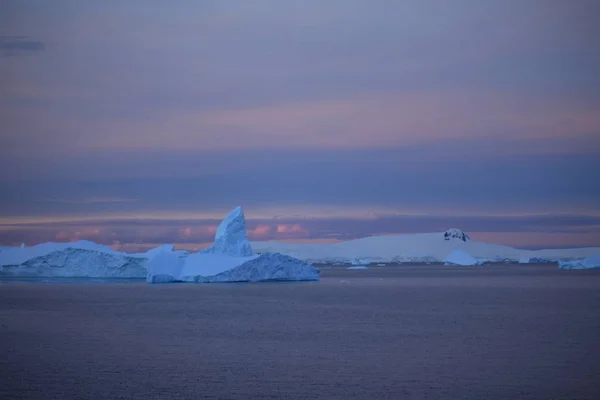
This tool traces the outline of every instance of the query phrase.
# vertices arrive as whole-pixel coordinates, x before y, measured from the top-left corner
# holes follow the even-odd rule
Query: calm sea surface
[[[323,267],[321,282],[276,284],[150,285],[133,281],[60,282],[18,281],[0,282],[0,399],[352,399],[600,399],[600,271],[560,271],[554,266],[505,265],[501,266],[459,268],[436,266],[400,267],[391,266],[349,271],[341,267]]]

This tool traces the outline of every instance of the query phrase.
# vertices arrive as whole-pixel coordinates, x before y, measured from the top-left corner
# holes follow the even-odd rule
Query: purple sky
[[[378,234],[435,231],[458,226],[477,239],[527,247],[600,246],[600,30],[596,20],[600,12],[599,1],[523,0],[388,1],[316,0],[297,2],[263,1],[45,1],[4,1],[0,3],[0,244],[84,238],[133,248],[171,241],[192,249],[210,241],[219,218],[232,206],[244,204],[252,239],[332,241]]]

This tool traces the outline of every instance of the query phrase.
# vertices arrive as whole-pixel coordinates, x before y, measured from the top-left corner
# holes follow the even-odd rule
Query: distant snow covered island
[[[417,234],[374,236],[332,244],[302,244],[271,242],[251,242],[252,248],[259,253],[277,252],[301,259],[309,262],[327,264],[345,263],[350,264],[405,263],[444,263],[448,265],[481,265],[485,262],[540,263],[560,263],[561,268],[600,268],[600,262],[593,262],[598,258],[590,258],[586,263],[580,262],[588,257],[600,254],[600,247],[563,249],[528,250],[474,241],[462,230],[453,228],[444,232]]]
[[[352,269],[365,269],[367,265],[386,263],[443,263],[449,266],[476,266],[488,262],[537,263],[554,263],[563,269],[579,269],[600,268],[600,248],[551,249],[547,250],[525,250],[504,246],[472,241],[467,234],[458,229],[450,229],[446,232],[368,237],[334,244],[298,244],[274,242],[248,242],[245,230],[245,217],[241,207],[237,207],[228,214],[216,231],[214,244],[205,250],[194,253],[174,250],[173,245],[164,245],[143,253],[130,254],[116,251],[109,247],[88,241],[81,241],[69,243],[44,243],[30,247],[0,247],[0,277],[26,277],[145,278],[148,283],[179,282],[197,283],[319,280],[320,272],[311,263],[334,264],[353,264]]]

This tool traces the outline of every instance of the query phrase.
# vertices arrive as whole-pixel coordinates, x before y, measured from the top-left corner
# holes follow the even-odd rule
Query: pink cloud
[[[276,227],[276,238],[290,238],[292,237],[297,238],[305,237],[309,236],[310,232],[305,228],[298,224],[278,224]]]
[[[208,237],[213,236],[216,232],[217,227],[213,225],[207,225],[209,226],[189,227],[184,227],[179,230],[179,237],[186,239],[205,239]]]
[[[269,238],[269,237],[271,233],[271,228],[269,225],[261,224],[262,225],[258,225],[254,228],[249,230],[247,230],[247,235],[249,239],[254,240],[263,240]]]
[[[63,230],[58,232],[55,236],[56,240],[63,241],[74,241],[87,239],[89,240],[98,238],[107,232],[102,232],[99,228],[93,227],[87,227],[75,231],[69,230]]]

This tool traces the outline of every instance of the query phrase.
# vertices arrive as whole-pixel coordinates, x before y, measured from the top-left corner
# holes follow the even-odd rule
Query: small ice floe
[[[600,255],[593,255],[582,260],[578,260],[560,261],[559,266],[560,269],[593,269],[600,268]]]
[[[466,266],[481,265],[482,262],[476,259],[469,254],[464,251],[460,250],[455,250],[446,257],[445,262],[445,266]]]
[[[349,270],[365,270],[370,269],[366,266],[360,265],[356,266],[352,266],[347,268]]]

